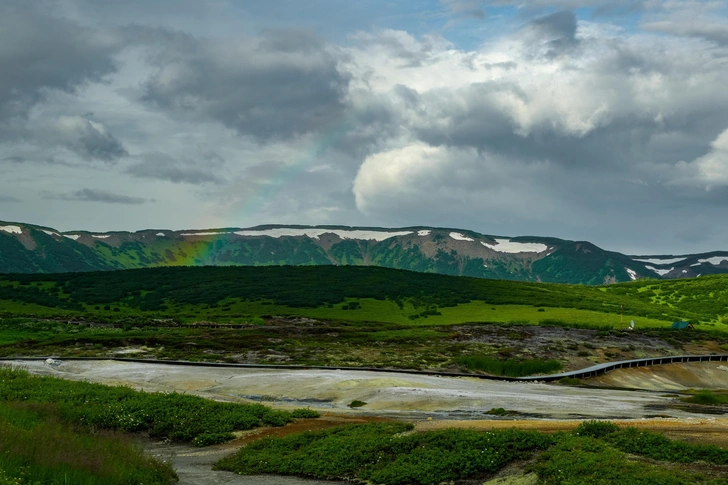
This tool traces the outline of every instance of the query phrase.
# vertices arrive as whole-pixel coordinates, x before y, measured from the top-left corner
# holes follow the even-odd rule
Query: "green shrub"
[[[706,405],[710,405],[715,406],[722,405],[728,403],[728,394],[718,394],[713,392],[709,390],[701,390],[696,392],[693,396],[683,399],[684,402]]]
[[[583,385],[583,381],[581,379],[568,377],[564,377],[558,381],[559,383],[560,384],[565,385],[576,386]]]
[[[195,437],[192,441],[192,445],[199,447],[203,447],[216,444],[224,443],[235,439],[235,435],[231,433],[204,433]]]
[[[526,376],[536,374],[546,374],[556,372],[562,370],[562,363],[556,360],[526,359],[516,359],[500,360],[488,356],[478,355],[467,355],[458,357],[454,360],[459,364],[471,370],[479,370],[494,375],[514,377]]]
[[[588,421],[584,421],[578,425],[574,432],[574,435],[579,436],[585,436],[595,438],[601,438],[615,432],[619,431],[619,426],[608,421],[590,420]]]
[[[539,456],[536,463],[528,469],[538,474],[541,484],[548,485],[680,485],[691,483],[706,483],[705,477],[698,476],[671,469],[661,468],[651,464],[628,461],[624,453],[613,448],[603,441],[589,437],[564,435],[560,437],[556,445]],[[721,481],[709,483],[725,483]]]
[[[514,430],[502,430],[487,432],[454,429],[434,432],[402,434],[413,429],[412,424],[398,423],[372,423],[361,425],[350,425],[317,432],[309,432],[283,437],[266,438],[252,443],[240,450],[237,455],[221,460],[214,467],[242,474],[276,474],[306,476],[322,479],[345,478],[390,485],[435,485],[445,481],[462,479],[496,472],[514,460],[530,457],[536,450],[545,450],[555,442],[551,436],[539,433]]]
[[[320,413],[314,410],[307,408],[300,408],[292,411],[291,414],[292,417],[297,419],[300,418],[316,418],[320,417]]]
[[[350,408],[356,408],[365,406],[368,403],[358,400],[353,400],[349,405]]]
[[[722,465],[728,464],[728,450],[724,450],[714,445],[695,445],[676,440],[672,440],[658,433],[630,427],[608,435],[604,439],[614,447],[624,452],[645,456],[657,460],[681,463],[690,463],[702,461]]]

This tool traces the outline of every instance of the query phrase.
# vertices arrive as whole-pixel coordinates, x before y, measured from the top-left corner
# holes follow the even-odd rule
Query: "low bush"
[[[715,406],[722,405],[728,403],[728,394],[722,393],[715,393],[710,390],[701,390],[696,392],[691,396],[682,400],[685,402],[706,405],[710,405]]]
[[[245,474],[273,473],[277,474],[307,476],[322,479],[340,478],[367,481],[377,484],[398,485],[435,485],[447,480],[455,480],[495,473],[514,460],[529,457],[536,451],[546,449],[555,443],[552,437],[542,433],[513,430],[502,430],[487,432],[455,429],[423,433],[405,433],[413,428],[412,424],[396,423],[373,423],[340,427],[318,432],[310,432],[278,438],[274,437],[256,441],[241,449],[238,454],[218,462],[214,468]]]
[[[203,447],[216,444],[224,443],[235,439],[235,435],[231,433],[204,433],[195,437],[192,441],[192,445],[199,447]]]
[[[624,452],[645,456],[657,460],[681,463],[691,463],[701,461],[722,465],[728,464],[728,451],[713,445],[695,445],[677,440],[672,440],[658,433],[630,427],[605,436],[604,440],[616,448]]]
[[[675,485],[711,483],[716,485],[726,483],[721,480],[711,482],[705,477],[645,463],[629,461],[624,453],[610,446],[604,441],[590,437],[562,435],[555,446],[538,456],[537,462],[528,469],[537,473],[539,477],[539,483],[546,485],[610,485],[614,484],[625,485]]]
[[[601,438],[615,432],[619,431],[619,426],[608,421],[588,420],[590,421],[584,421],[578,425],[574,432],[574,435],[579,436],[586,436],[594,438]]]
[[[530,359],[514,359],[500,360],[488,356],[478,355],[468,355],[455,358],[456,362],[470,370],[476,370],[485,372],[489,374],[501,376],[518,377],[539,374],[545,374],[557,372],[561,370],[563,366],[560,361],[554,360]]]
[[[316,418],[320,417],[320,413],[314,410],[307,408],[299,408],[301,409],[296,409],[291,412],[291,416],[296,419],[301,418]]]

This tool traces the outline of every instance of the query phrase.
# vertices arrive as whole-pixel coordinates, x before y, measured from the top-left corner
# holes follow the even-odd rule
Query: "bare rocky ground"
[[[670,390],[680,391],[690,389],[728,389],[728,362],[696,362],[694,363],[678,363],[636,368],[619,369],[597,377],[591,378],[586,381],[591,385],[610,387],[615,387],[661,391]]]
[[[365,416],[380,416],[403,419],[484,419],[490,417],[485,413],[494,408],[504,408],[532,418],[547,419],[619,419],[642,418],[660,414],[675,417],[688,417],[690,413],[669,407],[675,397],[661,393],[560,386],[540,383],[517,383],[466,378],[453,378],[368,371],[252,369],[219,368],[108,361],[71,361],[51,366],[42,361],[16,362],[31,372],[78,380],[127,386],[148,391],[185,392],[220,400],[244,402],[261,402],[279,408],[309,407],[320,411]],[[354,409],[348,408],[353,400],[364,401],[367,405]]]
[[[455,334],[453,341],[475,347],[487,345],[501,358],[519,357],[549,359],[558,359],[564,362],[564,371],[577,370],[599,363],[648,357],[691,354],[726,353],[726,349],[720,347],[722,342],[696,339],[694,334],[672,332],[654,333],[619,330],[604,331],[555,327],[519,325],[504,326],[494,325],[463,325],[451,327]]]

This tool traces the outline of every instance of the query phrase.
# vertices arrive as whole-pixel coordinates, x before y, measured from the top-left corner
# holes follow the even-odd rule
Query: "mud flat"
[[[308,407],[326,412],[408,419],[488,419],[487,411],[493,408],[504,408],[534,419],[634,419],[659,415],[669,417],[695,417],[695,414],[671,407],[674,397],[659,393],[587,388],[568,387],[539,383],[518,383],[480,380],[475,378],[452,378],[363,371],[254,369],[220,368],[106,361],[72,361],[49,365],[42,361],[20,361],[13,363],[34,373],[107,384],[124,385],[148,391],[185,392],[219,400],[246,402],[261,402],[277,408]],[[365,406],[353,410],[347,406],[354,400],[366,402]]]
[[[658,365],[654,366],[619,369],[597,377],[584,380],[588,384],[593,385],[662,391],[694,389],[728,389],[728,362],[695,362],[693,363],[678,363]]]

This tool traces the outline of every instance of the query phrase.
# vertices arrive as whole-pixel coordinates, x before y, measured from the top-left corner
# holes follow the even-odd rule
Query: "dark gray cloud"
[[[107,162],[112,162],[129,154],[120,141],[107,131],[102,124],[77,116],[70,117],[66,116],[61,118],[48,127],[48,138],[53,140],[54,136],[58,144],[71,150],[87,161],[96,160]]]
[[[156,73],[144,83],[143,101],[174,116],[183,116],[189,119],[208,119],[217,121],[245,136],[249,136],[261,142],[284,139],[331,128],[343,117],[348,106],[347,97],[350,75],[339,68],[343,57],[312,32],[293,29],[265,31],[259,38],[235,42],[202,41],[188,37],[169,38],[149,60],[157,69]]]
[[[579,43],[576,36],[577,30],[577,20],[575,12],[565,10],[546,15],[532,20],[525,25],[521,30],[520,35],[530,43],[533,50],[539,54],[549,58],[557,57],[573,50]]]
[[[47,93],[55,90],[72,93],[87,82],[97,82],[118,69],[113,57],[121,49],[120,39],[109,32],[101,33],[60,18],[50,16],[35,10],[29,2],[18,2],[10,0],[9,5],[5,3],[0,20],[0,130],[11,120],[25,117],[31,107],[46,97]]]
[[[126,172],[136,177],[170,181],[174,183],[202,184],[209,183],[220,184],[223,180],[214,172],[220,172],[224,161],[218,156],[214,154],[201,157],[197,162],[185,159],[179,160],[160,152],[145,153],[140,157],[142,161],[134,164],[127,168]]]
[[[17,202],[21,202],[21,199],[18,198],[13,196],[4,195],[0,195],[0,203]]]
[[[102,190],[85,188],[68,193],[63,194],[47,192],[40,193],[43,198],[53,200],[99,202],[113,204],[117,204],[136,205],[143,204],[149,201],[148,199],[117,194]]]

